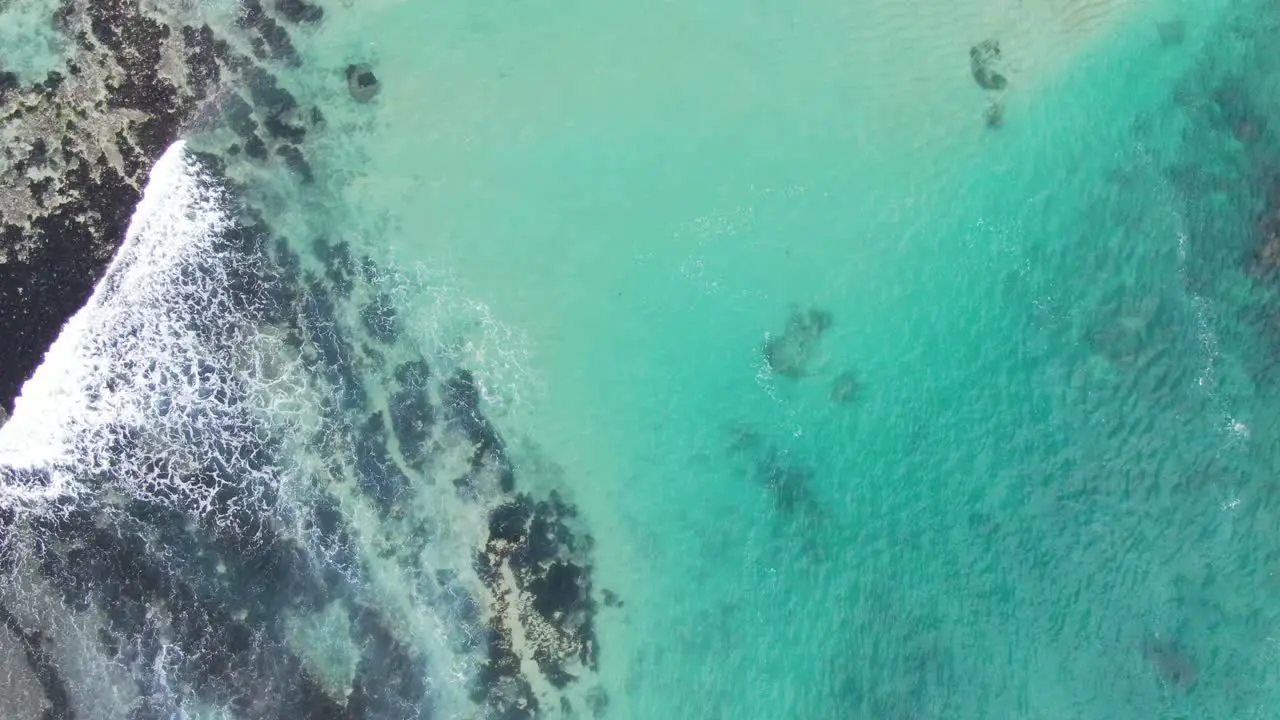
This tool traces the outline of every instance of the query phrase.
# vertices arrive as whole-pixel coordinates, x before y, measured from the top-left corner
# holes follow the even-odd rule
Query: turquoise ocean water
[[[885,70],[839,63],[841,42],[866,36],[846,7],[748,8],[712,3],[675,9],[538,6],[425,10],[403,5],[372,13],[350,34],[371,42],[389,87],[368,148],[373,174],[356,191],[359,205],[388,213],[396,258],[454,268],[460,285],[528,340],[525,370],[543,392],[522,422],[564,469],[564,481],[596,524],[601,580],[627,602],[601,622],[601,663],[617,717],[1265,717],[1272,711],[1276,586],[1268,568],[1270,451],[1263,345],[1241,318],[1262,293],[1240,271],[1252,218],[1243,177],[1217,192],[1177,186],[1167,171],[1178,162],[1230,173],[1250,150],[1174,101],[1177,87],[1208,96],[1214,84],[1253,71],[1263,50],[1223,25],[1250,17],[1241,7],[1134,8],[1024,96],[1009,91],[1006,127],[993,134],[980,125],[981,93],[974,87],[967,109],[925,95],[893,106],[889,126],[860,98],[860,76]],[[817,376],[794,382],[761,366],[765,333],[782,331],[791,304],[814,305],[832,313]],[[852,405],[832,404],[829,383],[845,369],[857,374],[862,394]],[[1181,18],[1189,29],[1181,47],[1162,46],[1156,23]],[[1167,676],[1180,655],[1199,670],[1189,689]],[[906,43],[880,62],[909,64],[916,49]],[[956,61],[955,86],[970,90],[964,62]]]
[[[594,540],[595,584],[620,598],[598,613],[600,713],[607,718],[1266,718],[1280,716],[1280,384],[1280,296],[1252,270],[1259,218],[1280,168],[1280,15],[1272,2],[1031,0],[949,7],[877,0],[858,3],[420,3],[377,1],[326,5],[326,21],[294,38],[306,62],[280,83],[326,110],[329,130],[315,141],[316,185],[302,190],[272,175],[241,177],[299,237],[323,228],[382,265],[409,343],[474,367],[486,410],[512,443],[521,477],[567,496]],[[969,47],[1001,32],[1011,66],[998,130],[983,124],[990,97],[970,77]],[[804,376],[775,372],[764,349],[792,339],[812,310],[830,321],[803,350]],[[370,62],[383,85],[375,103],[350,103],[341,72],[352,61]]]

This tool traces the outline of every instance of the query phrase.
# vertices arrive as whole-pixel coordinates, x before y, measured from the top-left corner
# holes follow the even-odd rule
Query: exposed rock
[[[380,89],[380,84],[370,65],[363,63],[347,65],[346,78],[350,94],[355,101],[361,103],[370,102],[378,93]]]
[[[239,83],[236,74],[266,75],[206,26],[182,26],[149,6],[118,0],[65,0],[54,16],[55,26],[75,43],[64,72],[50,72],[43,81],[24,88],[11,73],[0,73],[0,134],[4,156],[0,166],[0,298],[0,336],[7,340],[0,348],[0,407],[11,409],[14,398],[68,318],[84,304],[123,236],[152,164],[184,129],[200,122],[203,103],[219,95],[222,84]],[[251,159],[268,160],[268,147],[259,136],[255,110],[237,94],[225,94],[224,115]],[[293,98],[271,84],[255,93],[271,104],[256,113],[272,121],[267,130],[296,146],[303,131],[286,110]],[[311,171],[295,147],[278,152],[283,161],[304,179]],[[265,15],[254,20],[252,26],[272,37],[276,47],[291,47],[283,30],[272,31]],[[252,0],[245,15],[254,16]]]

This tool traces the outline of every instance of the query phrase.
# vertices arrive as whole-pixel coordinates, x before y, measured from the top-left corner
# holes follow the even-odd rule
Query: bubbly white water
[[[279,346],[251,320],[267,300],[264,294],[238,280],[258,276],[262,259],[255,249],[226,242],[223,236],[234,225],[226,196],[178,141],[157,162],[118,253],[86,305],[70,319],[15,402],[13,418],[0,429],[0,466],[22,472],[0,486],[0,506],[18,510],[50,509],[58,500],[85,494],[87,478],[96,478],[126,496],[180,503],[196,513],[206,508],[216,488],[167,487],[155,472],[160,462],[174,471],[161,476],[174,478],[214,456],[231,465],[221,477],[242,477],[246,488],[267,480],[262,469],[237,452],[237,444],[258,438],[227,436],[231,427],[253,434],[253,418],[265,410],[266,397],[299,397],[278,385],[300,381],[279,362]]]

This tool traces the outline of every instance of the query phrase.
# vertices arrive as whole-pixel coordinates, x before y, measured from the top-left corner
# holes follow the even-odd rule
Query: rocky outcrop
[[[186,132],[224,122],[237,133],[247,155],[265,163],[273,156],[305,180],[312,173],[299,143],[322,119],[314,109],[302,108],[262,64],[299,62],[285,29],[255,2],[247,5],[245,25],[260,52],[257,61],[243,55],[206,25],[188,25],[126,0],[66,0],[51,20],[74,50],[63,67],[36,83],[23,85],[14,74],[0,73],[0,136],[4,146],[0,172],[0,297],[0,338],[0,406],[11,411],[13,399],[65,322],[85,303],[123,236],[152,164],[173,141]],[[312,23],[320,18],[303,3],[281,3],[290,14]],[[226,88],[232,84],[249,88],[252,104]]]

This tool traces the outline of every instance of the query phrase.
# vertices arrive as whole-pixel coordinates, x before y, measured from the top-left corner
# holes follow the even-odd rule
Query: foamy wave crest
[[[301,374],[289,373],[259,323],[273,300],[260,239],[237,224],[225,191],[179,141],[157,161],[120,249],[88,303],[69,322],[17,399],[12,419],[0,429],[0,509],[48,512],[87,492],[182,505],[198,513],[230,514],[239,508],[218,505],[233,483],[238,506],[260,498],[274,472],[264,456],[263,413],[270,409],[266,397],[290,397],[279,384],[301,383]]]

